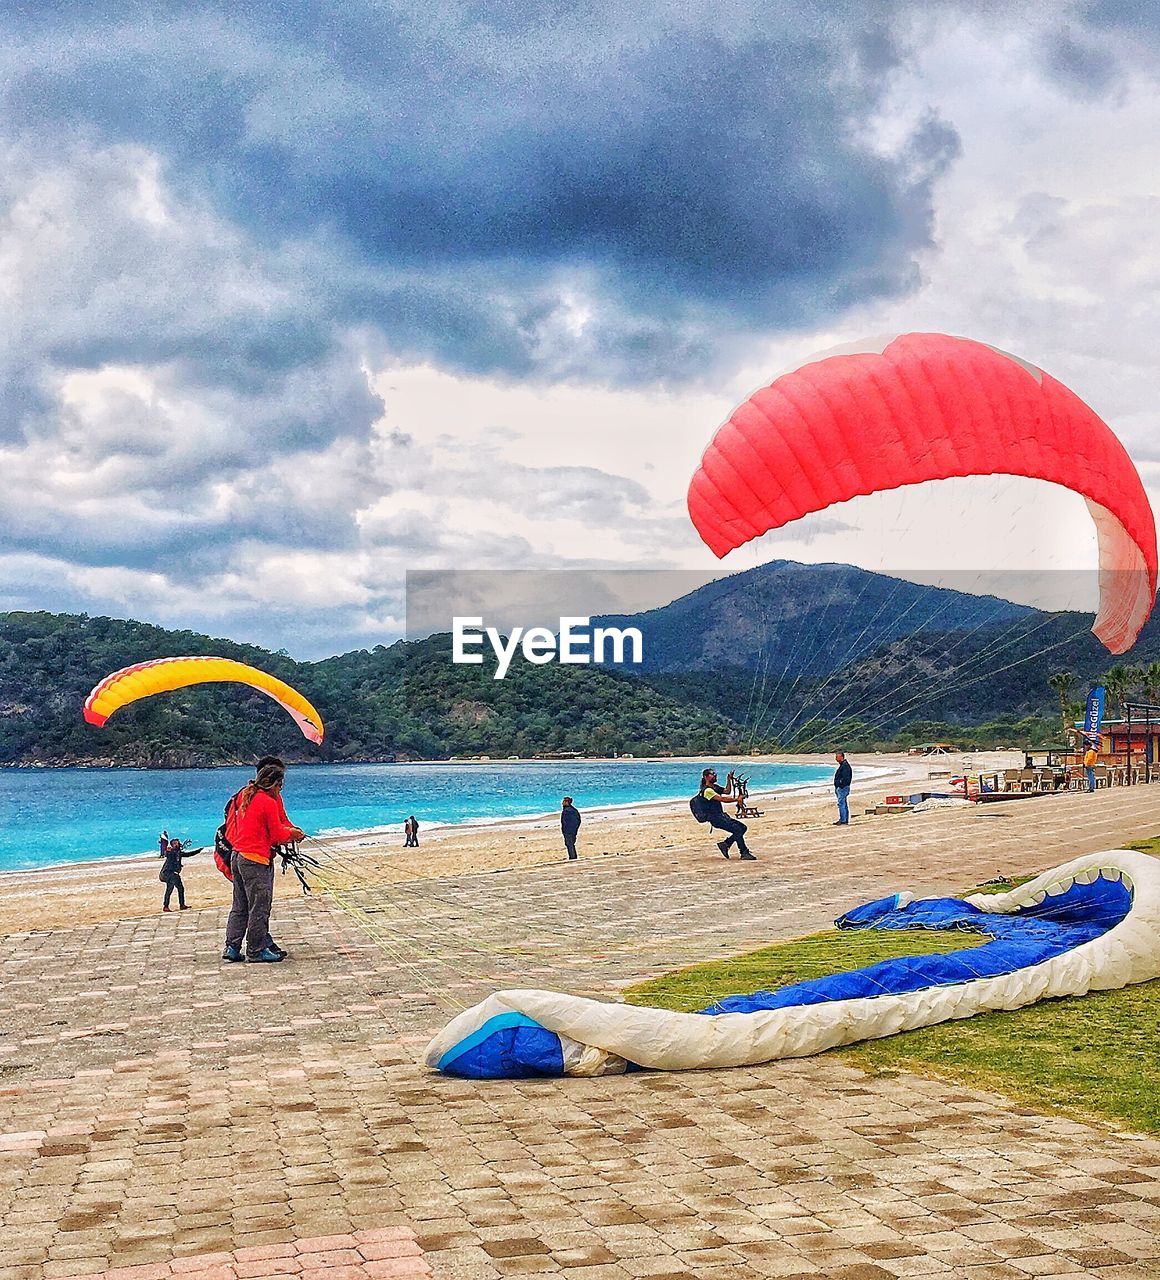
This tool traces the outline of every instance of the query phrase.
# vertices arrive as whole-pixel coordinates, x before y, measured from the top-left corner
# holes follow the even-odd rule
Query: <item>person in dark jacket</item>
[[[839,817],[833,825],[848,825],[849,819],[848,799],[852,782],[852,768],[845,755],[844,751],[838,750],[835,755],[837,766],[834,777],[834,786],[837,802]]]
[[[561,819],[561,828],[568,859],[573,860],[577,859],[576,841],[578,832],[582,821],[581,815],[574,805],[572,797],[564,797],[562,802]]]
[[[163,912],[171,912],[170,901],[175,888],[177,891],[180,910],[188,909],[185,897],[184,886],[181,877],[183,850],[180,840],[175,838],[169,840],[165,853],[160,878],[166,886],[163,902]]]
[[[735,843],[742,860],[757,860],[747,846],[744,838],[748,828],[743,822],[725,815],[722,803],[736,803],[740,797],[718,784],[716,770],[709,768],[703,771],[701,783],[701,792],[708,806],[709,824],[728,833],[727,838],[717,844],[724,858],[729,859],[729,848]],[[732,781],[732,773],[727,780]]]

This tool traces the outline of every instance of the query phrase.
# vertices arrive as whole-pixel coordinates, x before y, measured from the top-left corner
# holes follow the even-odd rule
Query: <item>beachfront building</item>
[[[1160,718],[1150,723],[1129,725],[1125,720],[1105,722],[1102,730],[1103,740],[1100,752],[1101,763],[1126,763],[1129,755],[1134,759],[1143,759],[1149,764],[1160,762]]]
[[[1160,780],[1160,705],[1141,702],[1126,702],[1124,706],[1124,716],[1114,719],[1105,719],[1101,727],[1098,745],[1097,770],[1109,775],[1109,781],[1144,782]],[[1085,746],[1082,723],[1077,723],[1070,732],[1074,746],[1074,763],[1081,765]]]

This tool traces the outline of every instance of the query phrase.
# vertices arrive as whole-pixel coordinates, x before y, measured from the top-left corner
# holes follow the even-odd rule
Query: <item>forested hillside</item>
[[[129,621],[42,613],[0,615],[0,764],[206,765],[252,759],[270,749],[297,760],[349,761],[447,757],[452,755],[529,756],[554,752],[680,754],[747,749],[827,750],[839,741],[861,751],[941,738],[969,745],[1022,745],[1061,737],[1063,707],[1048,678],[1067,670],[1073,703],[1115,663],[1090,633],[1091,617],[1078,613],[1045,614],[999,600],[922,587],[845,566],[770,565],[709,584],[660,610],[615,621],[643,628],[647,662],[636,672],[586,666],[531,666],[518,656],[504,681],[492,680],[491,667],[453,665],[446,636],[350,653],[311,663],[219,638]],[[155,697],[121,710],[100,731],[82,722],[81,705],[92,686],[110,671],[147,659],[185,654],[218,654],[254,664],[299,688],[317,706],[327,725],[326,743],[315,749],[274,702],[239,685],[214,686]],[[1151,621],[1109,688],[1160,694],[1160,666],[1139,670],[1160,660],[1160,623]]]
[[[524,755],[557,751],[658,753],[688,753],[721,748],[736,736],[724,716],[691,708],[630,677],[579,667],[532,667],[517,658],[505,680],[495,682],[486,668],[451,664],[446,637],[357,652],[313,664],[191,632],[176,632],[130,621],[39,613],[0,615],[0,763],[89,764],[188,766],[248,761],[271,749],[293,760],[376,760],[461,754]],[[284,712],[265,696],[238,685],[207,686],[146,699],[118,711],[101,730],[84,723],[80,710],[91,687],[107,673],[134,662],[184,654],[216,654],[254,664],[300,688],[320,710],[328,729],[321,749],[306,742]]]

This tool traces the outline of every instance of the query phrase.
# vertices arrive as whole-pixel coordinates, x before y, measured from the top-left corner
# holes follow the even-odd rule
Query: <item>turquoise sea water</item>
[[[290,767],[284,797],[289,816],[311,834],[397,828],[410,813],[418,818],[421,828],[557,811],[562,795],[571,794],[581,810],[692,795],[705,764],[714,763],[724,779],[729,761],[611,761],[454,764],[345,765]],[[58,770],[0,769],[0,871],[155,852],[160,829],[200,846],[211,842],[226,800],[252,775],[246,768],[204,770]],[[745,762],[743,768],[754,792],[824,782],[832,776],[832,767]]]

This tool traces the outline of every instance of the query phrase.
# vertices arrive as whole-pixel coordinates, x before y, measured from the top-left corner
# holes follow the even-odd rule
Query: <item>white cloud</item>
[[[376,323],[321,314],[316,289],[320,242],[260,240],[175,182],[159,153],[146,147],[71,141],[45,153],[9,144],[0,156],[0,376],[8,385],[0,431],[0,591],[5,605],[111,610],[184,625],[214,625],[271,643],[281,627],[290,649],[386,640],[399,624],[403,575],[408,568],[519,567],[588,564],[715,566],[684,516],[684,490],[708,439],[741,397],[814,351],[885,330],[934,329],[970,335],[1029,358],[1072,387],[1109,421],[1139,461],[1151,494],[1160,499],[1160,430],[1153,369],[1158,345],[1160,88],[1139,62],[1103,91],[1077,92],[1043,53],[1051,22],[956,16],[941,7],[923,21],[915,59],[896,72],[882,110],[864,126],[893,155],[932,111],[955,127],[962,151],[935,186],[935,244],[920,255],[921,281],[909,297],[832,311],[814,325],[781,332],[716,382],[616,390],[584,383],[476,377],[389,357]],[[860,499],[730,556],[725,571],[775,557],[849,561],[882,570],[1076,569],[1095,565],[1095,537],[1080,499],[1032,482],[977,479]],[[539,331],[557,369],[591,331],[591,305],[581,272]]]

